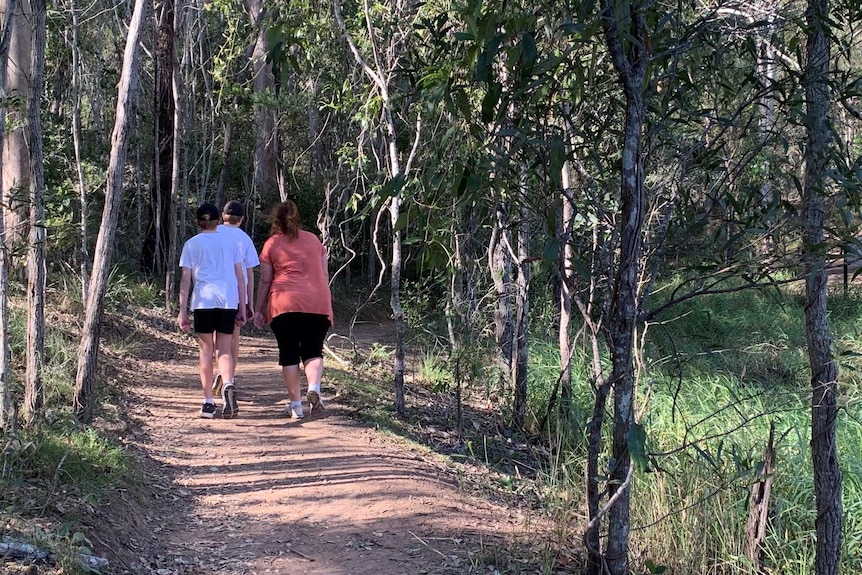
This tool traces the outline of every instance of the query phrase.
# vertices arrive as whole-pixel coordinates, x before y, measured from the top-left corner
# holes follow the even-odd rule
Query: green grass
[[[72,275],[58,275],[49,289],[45,335],[45,350],[42,374],[45,404],[33,422],[22,425],[15,433],[0,431],[0,518],[6,526],[5,532],[51,551],[64,573],[74,574],[88,572],[76,558],[82,553],[89,553],[85,527],[81,522],[92,522],[92,509],[100,504],[110,491],[136,485],[140,482],[141,472],[123,447],[96,426],[82,426],[73,420],[71,407],[77,358],[77,349],[82,311],[80,300],[80,285]],[[7,334],[11,353],[10,395],[13,403],[20,406],[23,395],[26,348],[25,339],[26,311],[21,293],[13,288]],[[113,274],[109,298],[121,313],[131,314],[129,306],[143,305],[151,306],[155,300],[152,286],[139,286],[128,276]],[[130,345],[122,339],[115,341],[106,336],[102,341],[106,351],[116,351],[111,345]],[[97,403],[116,392],[100,381]]]

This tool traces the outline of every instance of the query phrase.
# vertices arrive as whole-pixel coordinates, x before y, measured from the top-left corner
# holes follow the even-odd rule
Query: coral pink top
[[[268,303],[265,309],[265,320],[268,324],[273,317],[289,312],[300,312],[325,315],[334,325],[331,295],[328,283],[328,278],[323,266],[326,250],[318,238],[308,231],[300,230],[297,238],[292,240],[282,234],[273,235],[265,243],[260,255],[260,261],[273,267],[273,279],[269,291]]]

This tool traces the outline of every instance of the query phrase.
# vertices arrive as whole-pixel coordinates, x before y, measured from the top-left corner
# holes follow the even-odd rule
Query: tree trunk
[[[154,91],[156,118],[154,129],[155,144],[153,174],[150,191],[149,220],[141,257],[141,267],[144,273],[157,276],[165,272],[173,264],[168,264],[172,205],[172,193],[175,107],[173,89],[173,79],[175,60],[174,0],[159,0],[155,5],[155,87]]]
[[[146,4],[146,0],[136,0],[128,31],[119,86],[115,122],[111,140],[111,148],[107,177],[104,209],[95,251],[95,257],[88,295],[81,341],[78,351],[76,384],[73,406],[77,419],[86,423],[92,420],[101,318],[108,279],[113,257],[117,224],[122,206],[123,176],[131,115],[131,104],[139,83],[134,81],[137,70],[139,35]]]
[[[173,303],[176,298],[176,287],[175,282],[178,257],[178,216],[179,194],[181,171],[181,156],[180,152],[183,148],[184,136],[184,110],[182,84],[180,79],[183,68],[177,60],[176,55],[176,50],[171,49],[171,84],[172,106],[174,114],[172,121],[174,132],[172,136],[171,182],[169,200],[169,215],[166,234],[168,243],[167,256],[167,262],[165,268],[165,309],[173,316]],[[183,0],[177,0],[178,6],[174,6],[172,31],[175,36],[170,45],[174,48],[176,39],[181,31],[184,13],[184,5]],[[187,46],[184,46],[182,64],[187,64]]]
[[[404,385],[406,328],[400,293],[402,264],[402,229],[400,228],[402,193],[400,189],[410,169],[410,163],[419,141],[419,132],[418,125],[411,154],[403,167],[397,142],[397,133],[389,91],[398,59],[388,62],[390,69],[381,69],[381,60],[375,59],[376,68],[372,68],[365,60],[353,40],[342,18],[340,4],[337,0],[333,4],[334,16],[357,63],[374,85],[380,98],[385,134],[385,141],[390,181],[395,188],[389,200],[389,211],[392,236],[391,240],[390,303],[395,323],[396,338],[393,370],[394,374],[395,408],[399,416],[405,413]],[[397,53],[396,40],[392,40],[393,44],[386,46],[384,53]],[[370,15],[366,11],[365,16],[370,29]]]
[[[625,120],[622,147],[619,220],[621,224],[619,252],[612,287],[608,337],[612,360],[612,382],[614,394],[614,416],[612,456],[614,462],[608,484],[609,497],[616,500],[608,512],[608,535],[605,558],[609,575],[624,575],[628,573],[628,547],[630,531],[630,495],[631,461],[628,445],[628,433],[634,417],[634,333],[638,316],[638,284],[645,203],[642,145],[645,110],[643,91],[648,55],[645,51],[647,30],[643,6],[638,2],[622,2],[618,0],[602,0],[603,22],[607,44],[625,95]]]
[[[21,0],[16,3],[15,19],[9,51],[6,88],[8,97],[17,98],[19,104],[7,109],[7,130],[3,152],[3,177],[2,184],[5,196],[6,238],[8,249],[13,249],[22,244],[27,236],[26,226],[27,224],[30,182],[29,155],[27,148],[26,102],[30,92],[32,29],[32,9],[29,0]],[[14,267],[21,268],[9,262]]]
[[[5,187],[0,186],[0,430],[7,431],[14,426],[9,380],[10,372],[10,354],[8,324],[8,290],[9,262],[6,241],[5,214]],[[0,36],[0,93],[5,93],[8,60],[10,43],[15,21],[10,15],[15,13],[17,9],[17,0],[7,0],[5,7],[6,11]],[[3,177],[6,139],[4,131],[0,131],[0,177],[0,181],[4,181]],[[5,125],[6,117],[6,109],[4,103],[0,102],[0,125]]]
[[[528,344],[529,312],[530,254],[530,237],[529,210],[526,206],[522,206],[519,211],[519,222],[517,235],[518,253],[518,273],[516,283],[516,305],[514,331],[512,374],[512,380],[514,388],[513,424],[517,428],[523,428],[525,424],[527,406]]]
[[[78,35],[79,25],[77,0],[71,0],[72,32],[72,135],[80,208],[80,241],[79,262],[82,304],[86,307],[86,301],[89,258],[89,241],[87,221],[88,215],[87,193],[81,154],[81,96],[80,92],[81,74],[80,53]]]
[[[763,459],[763,465],[756,482],[752,485],[749,498],[749,514],[745,531],[744,554],[752,563],[758,572],[762,572],[761,559],[762,543],[765,538],[768,522],[769,508],[775,463],[774,438],[774,422],[771,426],[767,444],[764,450]]]
[[[253,190],[263,198],[279,197],[283,202],[286,198],[286,192],[280,182],[279,169],[279,143],[274,106],[264,104],[260,101],[275,97],[275,84],[271,65],[267,63],[267,28],[264,24],[265,15],[264,0],[247,0],[247,9],[252,21],[252,25],[258,32],[252,55],[253,89],[256,99],[254,115],[255,119],[255,153]]]
[[[831,132],[828,113],[831,101],[829,81],[830,59],[829,0],[809,0],[806,15],[808,26],[807,63],[803,76],[806,98],[805,124],[807,133],[803,195],[803,254],[806,278],[806,329],[812,389],[812,419],[811,442],[816,510],[815,528],[816,532],[815,575],[839,575],[842,535],[842,478],[836,446],[836,423],[838,412],[838,367],[832,355],[832,334],[828,323],[827,300],[827,268],[824,247],[824,227],[827,222],[827,171],[830,160]]]
[[[42,127],[40,106],[44,82],[46,35],[46,0],[32,0],[33,26],[33,39],[31,68],[33,75],[30,82],[31,90],[28,99],[30,190],[30,223],[28,255],[27,259],[28,283],[27,357],[23,415],[25,423],[32,424],[41,412],[44,400],[43,378],[44,350],[46,267],[46,232],[44,212],[44,186]]]
[[[574,271],[573,267],[574,253],[571,240],[575,209],[573,196],[571,168],[570,161],[565,161],[561,176],[562,191],[561,195],[562,209],[561,229],[559,236],[560,247],[559,260],[559,271],[560,279],[559,284],[560,316],[558,330],[558,338],[561,374],[560,379],[563,409],[568,413],[572,396],[571,365],[572,352],[570,338],[570,331],[572,311],[572,290],[574,286]]]
[[[495,335],[497,358],[498,388],[502,388],[506,383],[504,378],[511,377],[513,361],[514,322],[512,316],[512,259],[509,247],[511,235],[509,228],[509,220],[507,207],[501,201],[496,205],[494,225],[489,243],[488,259],[489,270],[493,281],[496,298],[494,313]]]

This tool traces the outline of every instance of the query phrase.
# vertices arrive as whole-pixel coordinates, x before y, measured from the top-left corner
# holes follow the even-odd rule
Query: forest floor
[[[413,439],[368,422],[350,395],[352,387],[324,374],[322,393],[327,409],[321,413],[294,420],[283,416],[286,395],[281,381],[274,338],[262,331],[243,336],[237,378],[240,411],[237,419],[200,419],[198,413],[201,401],[195,340],[156,316],[149,320],[149,335],[120,355],[102,360],[116,362],[117,381],[124,384],[122,416],[107,426],[135,454],[145,472],[138,489],[114,490],[109,499],[91,507],[87,522],[94,551],[110,560],[109,574],[201,575],[206,574],[402,575],[566,573],[575,556],[554,552],[548,559],[550,525],[535,497],[538,482],[527,480],[529,449],[489,431],[522,465],[502,474],[464,456],[464,442],[438,424],[431,402],[423,415],[419,390],[409,386],[408,401],[414,403],[412,415],[419,423]],[[356,328],[354,340],[358,349],[380,348],[392,341],[392,325],[370,324]],[[493,427],[500,416],[472,411],[464,415],[472,431]],[[349,355],[348,339],[336,336],[329,341],[337,357]],[[349,368],[328,356],[326,370],[330,375]],[[377,401],[392,404],[390,391]],[[362,372],[352,368],[353,378],[362,378]]]

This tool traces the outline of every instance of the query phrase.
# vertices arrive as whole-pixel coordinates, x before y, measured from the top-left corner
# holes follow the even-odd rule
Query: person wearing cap
[[[217,228],[218,232],[228,235],[237,243],[243,256],[243,265],[246,283],[246,320],[250,322],[253,318],[254,290],[254,268],[260,265],[256,249],[250,236],[241,229],[245,214],[243,203],[232,199],[226,203],[221,214],[222,222]],[[234,386],[236,383],[236,375],[239,356],[239,343],[241,326],[236,323],[231,344],[231,353],[234,370]],[[213,390],[215,395],[220,394],[235,398],[236,387],[225,392],[224,387],[224,379],[220,373],[214,377]],[[227,403],[229,411],[227,416],[237,416],[238,404],[234,401]]]
[[[254,322],[258,329],[269,323],[277,341],[283,380],[289,396],[289,403],[285,410],[287,416],[298,419],[304,416],[301,398],[300,360],[304,369],[308,385],[306,397],[313,413],[324,409],[320,388],[323,369],[323,349],[326,335],[333,322],[332,300],[329,286],[327,252],[318,238],[310,232],[303,230],[296,204],[289,199],[275,206],[271,218],[271,235],[264,244],[260,256],[260,279],[254,313]]]
[[[210,203],[204,203],[195,211],[199,233],[185,242],[180,257],[182,272],[180,284],[178,325],[184,332],[192,328],[189,312],[193,313],[193,329],[198,336],[199,350],[199,372],[204,399],[200,412],[201,418],[214,418],[216,413],[213,389],[213,354],[215,350],[219,370],[224,380],[223,395],[223,417],[231,418],[237,413],[235,393],[225,395],[224,390],[233,389],[234,368],[231,353],[231,347],[235,325],[242,325],[246,322],[247,296],[242,254],[236,241],[226,234],[219,234],[216,229],[221,218],[218,208]]]

